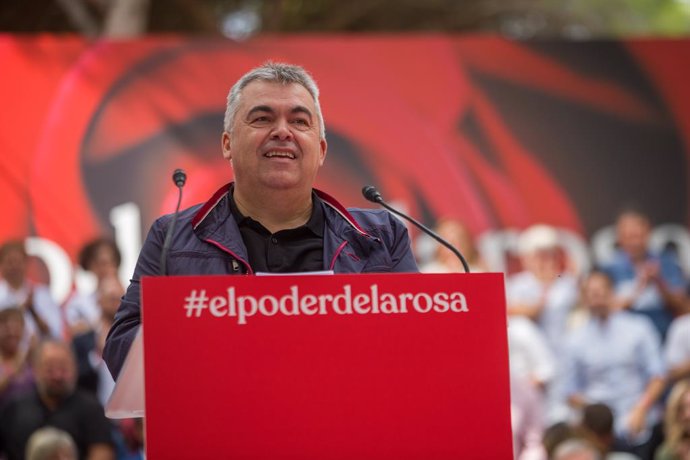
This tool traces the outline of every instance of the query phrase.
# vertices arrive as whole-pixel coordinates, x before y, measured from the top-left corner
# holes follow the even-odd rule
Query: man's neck
[[[646,262],[648,256],[648,252],[646,250],[642,251],[625,251],[625,252],[630,260],[633,264],[637,264],[641,263]]]
[[[601,311],[597,312],[592,315],[598,324],[603,325],[607,323],[611,315],[611,311]]]
[[[25,285],[25,279],[23,278],[19,279],[7,278],[5,279],[9,287],[14,291],[20,291]]]
[[[247,196],[239,190],[235,189],[233,197],[238,209],[242,214],[259,222],[272,233],[282,230],[299,227],[309,222],[312,212],[312,196],[310,190],[307,194],[301,193],[280,192],[268,194],[254,194]]]
[[[50,410],[52,411],[56,410],[61,403],[63,399],[64,398],[61,398],[51,397],[40,392],[39,391],[39,396],[44,405]]]
[[[0,361],[1,361],[7,364],[12,364],[16,363],[20,361],[20,354],[17,349],[4,349],[0,351]]]
[[[110,328],[114,322],[115,316],[116,315],[107,313],[109,314],[103,312],[101,315],[101,324],[105,327]]]

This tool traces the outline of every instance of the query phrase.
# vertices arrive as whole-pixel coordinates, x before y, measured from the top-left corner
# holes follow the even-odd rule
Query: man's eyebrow
[[[267,105],[259,105],[251,108],[245,117],[249,118],[257,112],[264,112],[274,114],[275,110],[271,106]],[[306,106],[299,105],[292,108],[289,113],[293,114],[302,113],[306,115],[311,119],[312,117],[312,113]]]
[[[312,114],[312,113],[307,107],[299,105],[300,106],[295,106],[290,112],[294,114],[297,113],[302,113],[306,114],[311,120]]]
[[[260,106],[255,106],[251,109],[248,112],[246,117],[248,118],[252,115],[257,112],[261,112],[274,113],[274,111],[270,106],[266,105],[258,105]]]

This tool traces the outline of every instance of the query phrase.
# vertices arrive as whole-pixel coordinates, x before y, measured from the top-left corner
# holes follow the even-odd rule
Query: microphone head
[[[363,187],[362,192],[363,196],[369,201],[376,203],[379,203],[383,201],[382,196],[375,186],[368,185]]]
[[[182,187],[185,185],[186,181],[186,173],[181,169],[176,169],[173,174],[172,177],[174,184],[178,187]]]

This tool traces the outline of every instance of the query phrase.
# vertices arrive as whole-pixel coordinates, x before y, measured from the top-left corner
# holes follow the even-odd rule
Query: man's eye
[[[296,119],[292,122],[295,124],[301,125],[308,126],[309,124],[308,120],[302,119]]]
[[[269,121],[269,118],[265,116],[261,116],[253,119],[252,122],[265,122]]]

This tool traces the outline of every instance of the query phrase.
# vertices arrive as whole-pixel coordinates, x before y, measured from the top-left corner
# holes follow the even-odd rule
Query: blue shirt
[[[631,311],[645,315],[650,319],[663,339],[666,335],[668,329],[673,318],[672,312],[668,309],[658,288],[655,284],[649,283],[640,295],[636,297],[631,306]],[[638,283],[637,269],[628,254],[620,250],[615,253],[613,260],[605,268],[608,274],[613,278],[617,295],[624,297],[632,296]],[[645,261],[659,264],[660,276],[664,283],[673,291],[681,292],[687,287],[683,272],[673,256],[663,253],[659,255],[649,253]]]
[[[651,379],[655,377],[663,377],[665,371],[662,359],[660,341],[651,324],[646,318],[626,312],[617,312],[610,315],[606,322],[592,317],[582,326],[569,335],[566,350],[564,385],[566,397],[580,393],[589,403],[604,403],[612,409],[615,415],[614,427],[617,434],[626,437],[626,421],[631,411],[643,395]],[[650,428],[658,419],[660,414],[650,410],[647,420],[647,427]],[[646,432],[642,436],[630,441],[634,444],[643,443],[650,432]]]

